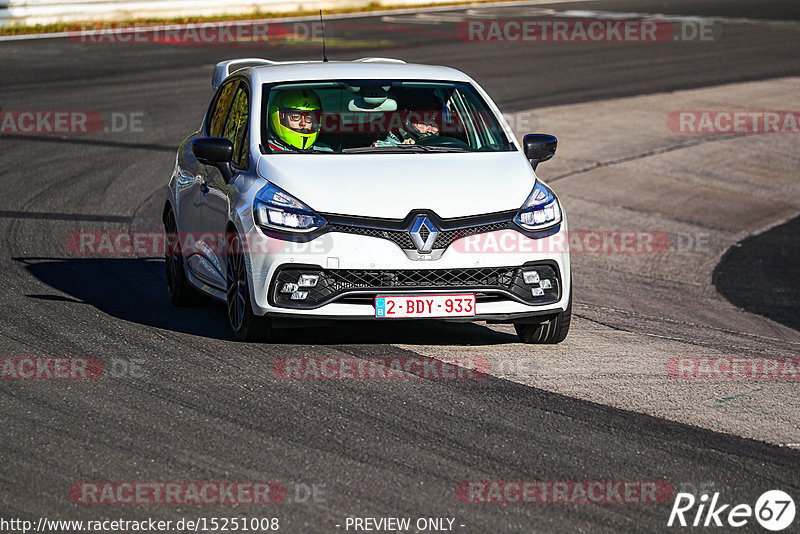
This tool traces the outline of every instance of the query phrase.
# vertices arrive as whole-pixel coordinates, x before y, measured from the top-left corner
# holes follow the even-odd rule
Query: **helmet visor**
[[[291,108],[280,110],[280,121],[282,125],[296,132],[304,134],[316,133],[320,130],[321,114],[321,110],[306,110]]]

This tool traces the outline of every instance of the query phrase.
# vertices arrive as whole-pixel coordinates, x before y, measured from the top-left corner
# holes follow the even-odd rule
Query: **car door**
[[[250,93],[246,81],[242,78],[234,90],[227,116],[221,128],[211,132],[217,137],[224,137],[230,140],[234,147],[231,165],[234,174],[228,182],[216,167],[208,167],[206,178],[207,191],[204,198],[205,204],[202,217],[203,233],[212,236],[215,241],[216,247],[210,247],[208,257],[221,277],[218,281],[224,284],[224,237],[236,189],[231,183],[236,180],[237,176],[249,168],[249,137]]]
[[[189,233],[184,239],[192,241],[191,251],[187,255],[187,265],[193,274],[205,282],[219,288],[225,287],[220,258],[218,238],[207,230],[208,211],[215,208],[214,194],[209,198],[212,189],[209,184],[221,179],[219,171],[215,167],[197,163],[198,172],[189,190],[185,194],[186,201],[192,206],[191,215],[187,215],[185,231]],[[208,111],[203,129],[197,136],[216,137],[223,137],[224,129],[239,83],[237,78],[221,85],[216,94]]]

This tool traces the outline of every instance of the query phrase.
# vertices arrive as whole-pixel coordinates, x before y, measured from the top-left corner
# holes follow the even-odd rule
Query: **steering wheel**
[[[459,139],[448,136],[433,135],[425,137],[415,142],[418,146],[434,146],[449,147],[470,149],[470,145]]]

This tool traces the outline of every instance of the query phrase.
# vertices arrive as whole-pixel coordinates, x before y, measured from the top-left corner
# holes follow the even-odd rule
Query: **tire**
[[[562,342],[566,337],[569,329],[571,318],[571,314],[572,294],[570,293],[567,308],[562,312],[550,317],[547,321],[537,324],[515,323],[514,326],[519,337],[522,342],[532,344],[556,344]]]
[[[230,233],[227,238],[226,273],[226,289],[227,301],[226,306],[229,323],[237,340],[248,342],[267,341],[273,337],[271,325],[268,318],[255,315],[252,309],[249,290],[246,264],[241,239],[237,233]]]
[[[201,302],[202,296],[195,288],[190,285],[186,277],[180,241],[177,230],[176,220],[172,209],[168,208],[164,221],[166,239],[165,244],[165,262],[167,285],[169,296],[173,305],[181,307],[196,305]]]

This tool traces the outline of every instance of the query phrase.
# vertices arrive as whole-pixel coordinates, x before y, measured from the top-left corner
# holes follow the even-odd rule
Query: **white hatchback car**
[[[267,339],[274,328],[307,324],[300,321],[361,319],[380,320],[429,318],[514,324],[519,337],[527,343],[558,343],[568,334],[571,310],[571,281],[566,219],[555,193],[535,176],[536,165],[555,154],[556,138],[546,134],[526,134],[521,145],[486,92],[468,76],[451,68],[410,64],[393,59],[367,58],[348,62],[276,62],[260,59],[240,59],[221,62],[215,68],[212,84],[216,89],[200,129],[180,144],[162,218],[167,232],[166,268],[169,293],[174,304],[185,304],[201,293],[226,302],[230,324],[237,338],[245,340]]]

